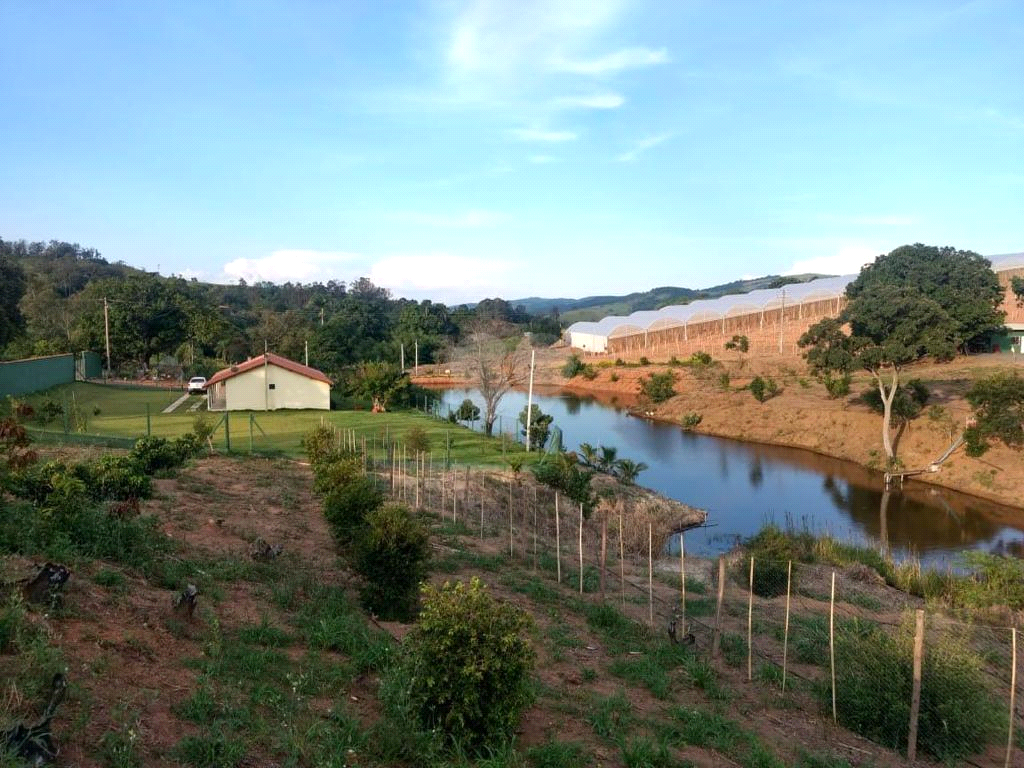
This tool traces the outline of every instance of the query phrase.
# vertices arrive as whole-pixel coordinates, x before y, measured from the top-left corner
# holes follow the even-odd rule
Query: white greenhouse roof
[[[597,322],[579,321],[568,328],[569,333],[611,337],[635,334],[650,330],[681,326],[693,322],[703,322],[779,308],[783,305],[797,304],[835,298],[843,295],[848,284],[855,279],[856,274],[837,277],[822,278],[804,283],[789,284],[781,288],[756,290],[748,293],[723,296],[718,298],[697,300],[685,305],[671,305],[655,311],[637,311],[626,317],[608,316]]]
[[[685,305],[671,305],[655,311],[637,311],[628,316],[608,316],[596,322],[581,321],[573,324],[567,329],[570,334],[589,334],[606,338],[632,335],[665,328],[678,327],[694,322],[706,322],[779,308],[783,305],[800,304],[835,298],[844,295],[847,287],[858,276],[853,275],[822,278],[802,283],[788,284],[782,288],[757,290],[742,294],[734,294],[711,299],[697,300]],[[996,272],[1024,267],[1024,253],[987,256]]]

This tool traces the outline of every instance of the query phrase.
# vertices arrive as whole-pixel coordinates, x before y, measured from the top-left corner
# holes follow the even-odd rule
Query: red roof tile
[[[332,386],[333,381],[320,371],[272,353],[267,353],[222,370],[213,375],[207,383],[207,387],[259,367],[265,364],[274,365],[312,379],[325,382]]]

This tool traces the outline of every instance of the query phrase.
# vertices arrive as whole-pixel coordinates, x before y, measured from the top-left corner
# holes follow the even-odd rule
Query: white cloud
[[[669,62],[668,50],[664,48],[652,49],[642,47],[624,48],[608,55],[586,60],[564,60],[557,63],[555,68],[561,71],[590,75],[600,75],[613,74],[624,70],[644,68]]]
[[[413,298],[423,297],[452,304],[474,301],[487,296],[503,295],[509,293],[503,287],[516,266],[514,262],[499,258],[466,257],[444,253],[397,255],[384,258],[371,265],[369,277],[375,284],[390,289],[395,295]]]
[[[291,249],[275,251],[268,256],[254,259],[246,258],[236,259],[224,265],[223,276],[226,281],[234,282],[241,278],[249,282],[267,281],[277,283],[290,282],[301,282],[305,283],[338,279],[338,269],[360,258],[355,254],[341,252]]]
[[[485,210],[470,210],[459,214],[437,214],[409,211],[397,213],[392,218],[411,223],[440,228],[459,229],[467,229],[494,226],[507,218],[504,214]]]
[[[509,131],[513,137],[521,141],[558,142],[572,141],[577,139],[577,133],[570,131],[556,131],[537,129],[520,128]]]
[[[622,0],[534,0],[528,3],[475,0],[466,4],[453,23],[447,46],[447,60],[455,77],[482,75],[510,75],[549,70],[553,62],[587,47],[592,38],[612,23],[621,11]]]
[[[529,162],[533,164],[547,164],[559,162],[559,158],[549,155],[534,155],[529,158]]]
[[[673,134],[669,133],[664,133],[656,135],[650,136],[640,140],[634,147],[616,158],[617,162],[631,162],[637,159],[641,154],[671,138]]]
[[[621,95],[614,93],[597,94],[557,98],[552,101],[553,106],[562,109],[614,109],[623,105],[625,100]]]
[[[840,275],[857,274],[863,265],[873,262],[879,253],[878,249],[866,245],[856,244],[841,247],[835,254],[812,257],[794,262],[791,268],[782,273],[788,275],[807,273],[816,273]]]

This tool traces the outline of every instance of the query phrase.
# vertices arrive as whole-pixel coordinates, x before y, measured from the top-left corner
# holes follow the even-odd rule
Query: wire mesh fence
[[[693,643],[694,650],[753,685],[776,689],[794,706],[823,715],[843,727],[912,759],[980,766],[1024,766],[1024,729],[1019,704],[1024,691],[1017,671],[1020,640],[1011,615],[992,615],[983,620],[966,621],[885,585],[878,573],[866,566],[832,567],[827,565],[733,557],[714,560],[686,557],[685,534],[668,530],[663,520],[627,513],[606,504],[586,517],[578,504],[513,472],[495,473],[462,466],[449,466],[393,448],[367,465],[386,483],[394,499],[438,515],[455,531],[479,540],[491,555],[507,557],[541,577],[560,583],[587,600],[604,601],[671,642]]]

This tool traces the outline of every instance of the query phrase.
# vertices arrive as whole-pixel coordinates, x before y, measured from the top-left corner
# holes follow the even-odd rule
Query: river
[[[855,464],[797,449],[769,446],[685,432],[679,427],[632,416],[626,409],[566,392],[534,392],[534,403],[554,418],[553,426],[562,430],[564,448],[574,451],[582,442],[616,447],[619,456],[648,464],[637,482],[667,496],[708,511],[708,526],[687,533],[687,550],[708,557],[730,549],[737,540],[751,535],[768,522],[829,534],[848,542],[887,545],[897,558],[915,555],[927,566],[955,566],[958,553],[973,549],[1024,556],[1024,511],[949,490],[908,481],[903,490],[883,493],[883,475]],[[510,392],[501,400],[495,430],[513,434],[518,427],[517,416],[526,405],[527,393]],[[482,407],[482,399],[475,390],[449,389],[434,391],[441,401],[442,414],[454,409],[467,397]]]

